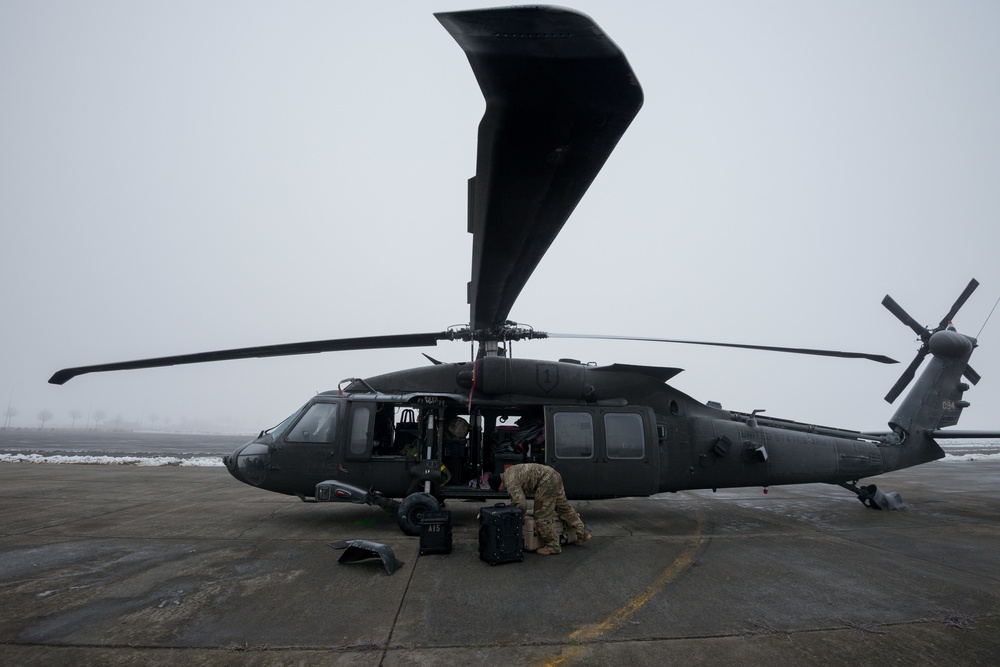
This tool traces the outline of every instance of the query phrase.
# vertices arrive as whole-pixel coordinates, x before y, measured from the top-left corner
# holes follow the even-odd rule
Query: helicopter
[[[891,405],[911,385],[884,432],[862,432],[726,410],[717,404],[700,402],[667,384],[682,369],[622,364],[595,366],[568,359],[553,361],[512,357],[512,343],[547,338],[624,338],[545,332],[508,320],[518,295],[643,105],[643,90],[622,51],[589,17],[559,7],[511,7],[435,14],[466,54],[487,103],[479,129],[476,174],[468,183],[469,231],[473,238],[468,324],[433,332],[336,339],[234,349],[63,369],[48,381],[58,385],[82,374],[229,360],[370,349],[432,347],[449,340],[479,345],[473,360],[451,363],[434,360],[422,367],[343,381],[337,389],[315,395],[289,417],[223,458],[228,471],[240,482],[310,502],[342,502],[373,505],[394,514],[404,534],[418,535],[422,517],[452,499],[484,500],[500,496],[485,485],[485,477],[521,462],[541,462],[561,472],[569,499],[606,499],[699,489],[814,483],[837,484],[871,508],[888,509],[898,503],[897,498],[859,480],[942,458],[938,437],[996,437],[993,433],[949,431],[969,404],[962,396],[981,377],[968,364],[978,341],[954,330],[951,321],[979,284],[972,279],[935,328],[922,326],[887,295],[882,304],[920,337],[921,349],[885,398]],[[897,363],[878,354],[631,336],[631,340],[715,346]]]

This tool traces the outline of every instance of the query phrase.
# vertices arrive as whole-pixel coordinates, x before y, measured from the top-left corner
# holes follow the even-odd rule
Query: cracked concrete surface
[[[537,665],[730,662],[751,665],[835,664],[863,660],[871,664],[992,664],[1000,643],[1000,462],[937,463],[885,476],[878,484],[902,494],[910,509],[904,512],[869,511],[842,489],[821,485],[779,488],[669,494],[655,498],[576,503],[596,539],[548,558],[529,555],[523,563],[491,567],[478,560],[475,544],[477,503],[451,502],[455,540],[452,555],[418,557],[418,540],[401,535],[394,518],[374,508],[305,503],[240,485],[221,468],[0,464],[0,660],[5,664],[193,664],[438,665],[484,660]],[[330,541],[362,538],[389,545],[406,565],[390,577],[377,560],[341,566]]]

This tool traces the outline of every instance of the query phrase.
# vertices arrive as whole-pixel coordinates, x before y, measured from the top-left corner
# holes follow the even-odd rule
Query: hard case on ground
[[[421,519],[420,530],[420,547],[419,552],[421,556],[431,554],[450,554],[452,550],[452,525],[450,511],[443,510],[425,513]]]
[[[543,544],[535,529],[535,521],[531,510],[528,510],[524,517],[523,537],[524,549],[527,551],[534,551],[543,546]],[[567,526],[564,522],[561,522],[561,531],[559,537],[561,546],[576,542],[576,531]]]
[[[483,507],[479,514],[479,558],[493,565],[511,562],[519,562],[524,560],[523,537],[522,533],[523,523],[523,511],[519,508],[500,503],[492,507]]]

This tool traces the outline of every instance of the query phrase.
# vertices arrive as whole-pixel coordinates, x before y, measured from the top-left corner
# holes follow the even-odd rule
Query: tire
[[[408,496],[403,500],[397,512],[397,518],[400,529],[406,536],[420,536],[420,524],[424,513],[439,511],[440,507],[438,502],[434,497],[424,493],[416,493]]]

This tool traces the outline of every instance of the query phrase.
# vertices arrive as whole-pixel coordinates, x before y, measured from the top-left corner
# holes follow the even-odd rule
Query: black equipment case
[[[483,507],[479,514],[479,558],[493,565],[511,562],[520,562],[524,560],[523,539],[523,511],[519,508],[500,503],[492,507]]]
[[[420,542],[419,555],[438,554],[450,554],[452,550],[452,526],[450,510],[441,510],[437,512],[427,512],[422,516],[420,526]]]

